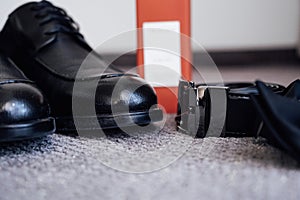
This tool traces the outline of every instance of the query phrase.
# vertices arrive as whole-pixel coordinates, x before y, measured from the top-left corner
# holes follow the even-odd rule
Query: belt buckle
[[[219,136],[223,134],[223,128],[225,123],[227,102],[226,98],[228,90],[228,87],[222,86],[202,85],[196,86],[194,82],[180,81],[178,91],[178,111],[176,119],[177,125],[177,129],[187,134],[203,138],[207,136]],[[219,133],[208,133],[208,127],[209,129],[211,119],[218,119],[220,114],[222,117],[221,121],[222,130],[219,131]],[[223,105],[214,105],[219,103],[212,103],[213,99],[221,100],[217,98],[225,96],[224,97],[225,102],[222,101]],[[219,114],[218,111],[222,111]]]

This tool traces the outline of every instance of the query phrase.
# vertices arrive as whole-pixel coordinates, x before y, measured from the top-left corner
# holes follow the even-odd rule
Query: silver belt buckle
[[[178,91],[178,103],[177,124],[177,128],[187,134],[203,138],[213,136],[218,137],[224,135],[224,128],[226,117],[227,99],[228,87],[221,86],[217,86],[203,85],[196,86],[194,82],[180,81]]]

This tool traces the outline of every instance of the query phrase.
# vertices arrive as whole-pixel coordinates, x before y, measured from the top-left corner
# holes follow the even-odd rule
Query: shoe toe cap
[[[0,124],[14,124],[39,119],[43,119],[49,116],[50,112],[48,104],[45,99],[42,93],[34,85],[27,83],[9,83],[0,85],[0,117],[1,119]]]
[[[157,104],[157,98],[154,89],[142,79],[138,77],[130,76],[122,76],[120,77],[114,77],[101,80],[99,83],[96,94],[96,111],[99,113],[107,113],[109,112],[118,113],[131,112],[129,113],[140,112],[146,112],[153,106]]]

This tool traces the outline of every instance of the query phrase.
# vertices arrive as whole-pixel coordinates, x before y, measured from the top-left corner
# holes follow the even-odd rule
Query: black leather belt
[[[259,93],[254,83],[228,83],[223,85],[219,84],[211,84],[207,85],[203,84],[196,85],[194,82],[180,81],[178,93],[178,112],[176,117],[177,127],[180,130],[186,133],[199,137],[216,136],[233,137],[256,136],[261,124],[261,119],[254,106],[250,97],[252,94],[259,98]],[[281,94],[286,89],[282,86],[277,84],[266,84],[275,93]]]

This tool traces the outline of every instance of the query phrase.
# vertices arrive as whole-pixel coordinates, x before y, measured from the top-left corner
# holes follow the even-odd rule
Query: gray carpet
[[[42,199],[114,199],[160,199],[164,200],[173,199],[289,199],[300,199],[300,166],[291,158],[279,150],[268,145],[263,138],[215,138],[195,139],[175,131],[174,117],[170,116],[163,130],[159,132],[151,130],[145,131],[136,136],[129,137],[119,134],[107,138],[91,139],[69,137],[57,134],[38,140],[12,144],[0,145],[0,199],[12,200],[17,199],[27,200]],[[224,81],[253,81],[257,79],[279,83],[286,85],[300,76],[300,66],[272,66],[262,67],[248,66],[220,68]]]
[[[263,138],[216,138],[194,139],[189,136],[176,132],[172,116],[171,115],[162,131],[145,133],[130,137],[121,135],[95,139],[75,138],[56,134],[34,141],[0,145],[0,199],[6,200],[20,199],[24,200],[41,199],[135,199],[235,199],[300,199],[300,167],[295,161],[284,153],[268,145]]]

